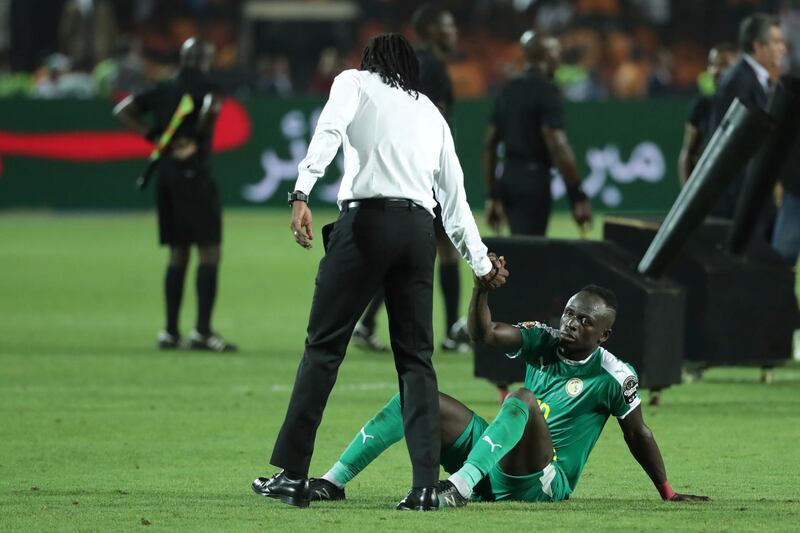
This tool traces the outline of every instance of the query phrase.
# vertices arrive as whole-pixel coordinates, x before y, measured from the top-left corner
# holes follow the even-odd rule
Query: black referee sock
[[[211,335],[211,330],[210,325],[212,312],[216,295],[218,266],[215,264],[201,264],[197,267],[196,284],[198,311],[196,330],[202,335]]]
[[[449,335],[451,328],[458,320],[460,289],[460,271],[458,262],[448,263],[440,262],[439,266],[440,282],[444,300],[447,328],[445,333]]]
[[[169,265],[166,272],[164,290],[165,290],[166,310],[167,319],[166,324],[166,330],[169,334],[178,336],[178,325],[179,313],[182,300],[185,275],[186,271],[185,267],[180,267]]]

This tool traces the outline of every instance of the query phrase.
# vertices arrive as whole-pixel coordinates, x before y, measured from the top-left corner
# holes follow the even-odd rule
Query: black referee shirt
[[[200,135],[197,131],[197,126],[199,115],[205,95],[209,93],[219,94],[218,88],[202,72],[188,69],[183,69],[173,78],[159,83],[152,88],[136,95],[134,99],[135,106],[143,113],[151,115],[154,121],[153,125],[163,131],[169,123],[183,95],[188,93],[192,96],[194,104],[194,111],[182,120],[183,122],[176,132],[174,138],[187,137],[195,140],[198,145],[198,155],[206,160],[211,154],[212,135]]]
[[[688,123],[696,128],[702,140],[703,147],[708,143],[713,133],[711,129],[713,97],[700,95],[694,100],[689,114]]]
[[[454,98],[452,84],[445,63],[439,60],[430,48],[426,47],[421,47],[415,51],[420,64],[420,78],[422,93],[426,95],[439,108],[452,131],[451,115]]]
[[[505,155],[507,159],[519,159],[536,162],[547,168],[553,165],[541,131],[542,127],[548,127],[554,129],[564,129],[563,102],[558,86],[536,70],[528,69],[508,81],[495,101],[490,121],[497,130],[501,141],[505,144]]]

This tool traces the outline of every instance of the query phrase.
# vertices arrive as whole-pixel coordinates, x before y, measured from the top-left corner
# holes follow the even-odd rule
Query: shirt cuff
[[[484,256],[484,257],[474,269],[475,274],[479,277],[483,276],[487,274],[492,270],[493,266],[491,261],[488,256]]]
[[[302,192],[307,195],[309,195],[314,185],[317,180],[312,176],[308,174],[300,174],[297,179],[294,190]]]

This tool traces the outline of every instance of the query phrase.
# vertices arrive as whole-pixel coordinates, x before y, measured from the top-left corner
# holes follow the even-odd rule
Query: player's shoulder
[[[337,74],[334,79],[334,84],[346,84],[349,86],[354,86],[360,89],[362,87],[371,81],[375,81],[373,79],[377,74],[368,71],[355,69],[346,69]]]
[[[604,348],[600,348],[600,365],[605,375],[608,379],[618,383],[624,388],[627,382],[639,380],[633,367]]]
[[[558,330],[542,322],[536,321],[525,321],[514,324],[515,327],[528,332],[528,335],[535,335],[543,340],[554,341],[558,341],[560,338],[560,334]]]

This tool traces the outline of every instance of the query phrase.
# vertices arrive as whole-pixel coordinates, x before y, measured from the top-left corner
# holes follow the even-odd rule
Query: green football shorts
[[[511,476],[502,471],[499,465],[495,466],[483,480],[474,488],[473,498],[478,501],[559,501],[568,499],[571,492],[566,475],[556,460],[555,460],[541,471],[526,476]],[[459,470],[466,460],[471,450],[489,425],[487,421],[473,412],[473,416],[462,435],[449,447],[441,452],[441,464],[445,471],[451,474]]]

